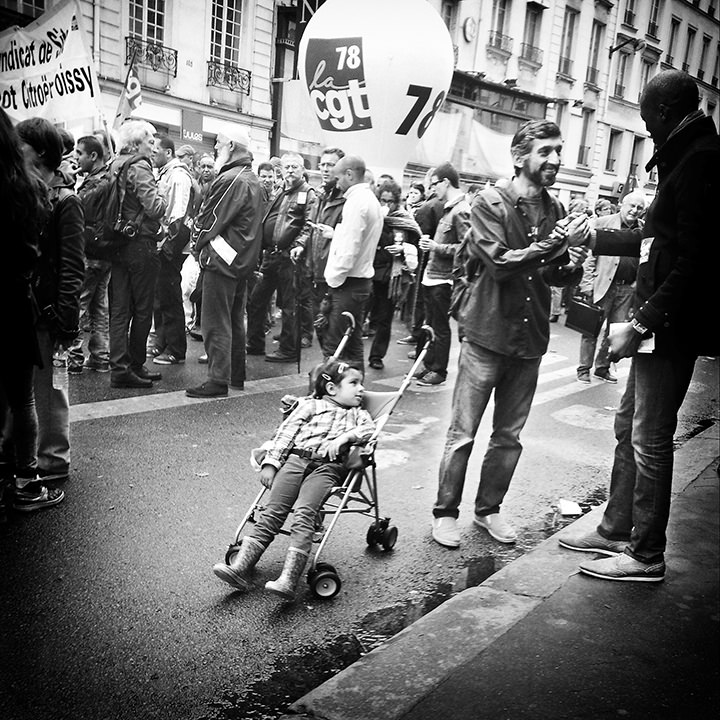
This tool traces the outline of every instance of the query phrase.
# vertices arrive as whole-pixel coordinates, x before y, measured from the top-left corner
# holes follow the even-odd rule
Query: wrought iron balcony
[[[523,59],[538,65],[542,65],[543,59],[543,50],[537,47],[527,43],[521,43],[520,56]]]
[[[231,64],[223,63],[209,59],[208,64],[208,69],[207,86],[224,87],[237,92],[241,92],[247,95],[250,95],[251,77],[251,72],[247,70]]]
[[[654,38],[658,38],[658,23],[651,21],[649,21],[647,31],[648,35]]]
[[[697,72],[697,76],[699,80],[704,80],[704,74],[705,74],[703,69],[699,69]]]
[[[558,72],[569,77],[572,77],[573,65],[573,60],[570,58],[561,56],[559,59]]]
[[[623,23],[628,26],[634,27],[635,19],[635,12],[629,9],[625,11],[624,16]]]
[[[614,172],[615,168],[616,160],[616,158],[607,157],[605,165],[605,171],[608,172]]]
[[[579,146],[577,165],[588,166],[589,164],[589,159],[591,147],[589,146]]]
[[[689,63],[687,62],[683,62],[682,65],[682,69],[684,72],[688,72],[689,70]]]
[[[163,70],[175,77],[177,76],[177,50],[163,46],[162,44],[147,41],[134,37],[126,37],[126,65],[130,64],[131,60],[135,55],[135,61],[138,65],[150,68],[155,71]]]
[[[512,53],[513,38],[502,34],[496,31],[491,31],[489,37],[488,47],[510,54]]]
[[[626,87],[620,83],[616,83],[614,87],[614,91],[613,95],[617,98],[624,98]]]
[[[591,66],[588,66],[586,70],[586,82],[593,85],[597,85],[599,74],[599,69]]]
[[[667,65],[672,66],[673,66],[674,56],[670,54],[667,54],[666,57],[665,61]]]

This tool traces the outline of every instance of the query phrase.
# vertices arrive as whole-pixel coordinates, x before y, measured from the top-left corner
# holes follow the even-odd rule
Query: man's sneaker
[[[202,341],[203,339],[200,329],[196,326],[191,326],[187,331],[190,338],[196,341]]]
[[[152,358],[153,358],[161,354],[162,352],[163,351],[159,348],[154,346],[148,346],[146,350],[146,356]]]
[[[497,541],[508,544],[516,542],[517,538],[516,530],[501,517],[499,513],[494,513],[484,516],[474,515],[474,523],[478,526],[486,530]]]
[[[198,357],[198,363],[201,364],[208,364],[208,362],[209,362],[207,353],[203,354]]]
[[[172,365],[181,364],[185,362],[185,358],[180,358],[171,353],[165,352],[153,358],[153,363],[160,365]]]
[[[431,372],[425,367],[420,367],[415,373],[414,372],[412,377],[417,380],[419,380],[423,378],[428,372]]]
[[[108,361],[98,361],[91,358],[87,358],[84,363],[84,367],[89,370],[100,373],[106,373],[110,371],[110,366]]]
[[[617,377],[612,374],[608,369],[600,369],[602,370],[595,369],[594,376],[608,383],[615,384],[617,383]]]
[[[460,546],[460,533],[457,527],[457,519],[449,516],[433,518],[432,529],[432,536],[435,541],[441,545],[451,548],[456,548]]]
[[[411,335],[398,339],[395,343],[402,345],[417,345],[417,340]]]
[[[591,382],[589,371],[586,370],[582,371],[577,371],[577,381],[586,384],[590,384]]]
[[[636,560],[625,553],[611,557],[582,563],[579,568],[582,573],[601,579],[619,581],[652,582],[659,582],[664,579],[666,566],[663,560],[658,563],[648,564]]]
[[[417,381],[418,385],[425,386],[434,386],[443,384],[446,380],[446,377],[437,372],[433,371],[428,371]]]
[[[384,368],[384,363],[382,359],[373,357],[375,358],[370,358],[368,363],[371,368],[380,370]]]
[[[186,389],[186,396],[194,398],[201,398],[224,397],[228,395],[228,386],[224,384],[218,383],[211,381],[207,381],[199,386],[192,388]]]
[[[145,380],[158,381],[162,379],[161,373],[154,371],[150,371],[143,365],[131,368],[133,373],[138,377]]]
[[[558,538],[558,544],[565,548],[582,552],[597,553],[612,556],[623,553],[627,545],[627,541],[615,541],[606,539],[600,535],[596,530],[591,532],[580,534],[565,534]]]
[[[73,374],[81,374],[83,369],[83,363],[69,363],[67,369],[68,373]]]
[[[151,380],[139,377],[133,371],[128,371],[117,375],[111,376],[111,387],[116,388],[139,388],[144,389],[151,388],[153,384]]]
[[[288,363],[297,362],[297,355],[288,353],[283,353],[278,350],[272,353],[265,355],[265,361],[273,363]]]
[[[64,498],[64,491],[54,488],[50,489],[45,486],[38,480],[26,484],[22,489],[16,486],[14,494],[13,507],[16,510],[22,512],[30,512],[43,509],[60,503]]]

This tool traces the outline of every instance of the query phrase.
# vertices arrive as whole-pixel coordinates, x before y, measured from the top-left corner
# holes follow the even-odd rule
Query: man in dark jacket
[[[151,388],[153,381],[161,378],[160,373],[148,371],[145,365],[147,338],[151,329],[156,278],[158,271],[157,242],[159,238],[160,223],[166,208],[166,203],[158,190],[151,163],[155,140],[155,128],[147,121],[129,120],[120,127],[121,151],[119,157],[112,163],[110,172],[113,178],[127,164],[124,200],[122,206],[122,218],[126,225],[133,227],[134,233],[112,260],[110,288],[110,358],[112,387],[127,388]]]
[[[688,74],[673,69],[654,76],[641,95],[640,112],[657,150],[645,169],[658,168],[658,189],[642,230],[596,230],[593,250],[596,255],[639,255],[634,318],[610,335],[611,358],[632,357],[632,362],[625,392],[615,418],[616,445],[609,500],[599,527],[590,534],[561,536],[560,545],[585,552],[602,553],[611,557],[580,564],[582,573],[606,580],[655,582],[664,579],[666,538],[672,488],[673,438],[679,411],[692,377],[697,356],[720,354],[717,329],[717,269],[720,264],[714,208],[720,195],[720,142],[713,121],[699,110],[699,88]],[[654,349],[640,347],[642,341],[654,340]]]
[[[340,148],[330,147],[322,151],[318,167],[321,177],[321,185],[317,192],[318,198],[312,218],[313,225],[311,234],[302,234],[296,238],[290,257],[296,261],[303,259],[306,272],[312,285],[312,313],[316,320],[315,329],[321,348],[324,348],[323,342],[326,324],[324,316],[320,317],[322,301],[328,294],[328,287],[324,277],[324,272],[327,262],[333,230],[341,220],[345,198],[343,192],[338,188],[332,172],[335,165],[346,155]],[[324,354],[331,355],[335,349],[323,350]]]
[[[248,150],[250,139],[247,129],[238,125],[219,133],[215,145],[219,170],[195,219],[193,235],[194,252],[198,254],[201,269],[203,306],[201,318],[202,333],[208,358],[208,380],[199,386],[186,390],[189,397],[217,397],[228,395],[228,385],[239,390],[244,388],[246,365],[245,309],[247,279],[257,266],[261,242],[260,225],[262,217],[262,193],[258,178],[251,170],[252,157]]]
[[[293,244],[299,235],[309,235],[311,228],[308,222],[316,202],[316,193],[302,177],[305,171],[303,157],[294,153],[287,153],[281,159],[285,180],[283,189],[272,197],[264,212],[261,230],[263,246],[263,260],[260,268],[261,278],[254,288],[248,304],[248,353],[253,354],[265,354],[264,342],[266,309],[273,293],[277,291],[277,303],[282,312],[282,327],[277,351],[266,355],[267,362],[293,362],[297,360],[299,340],[297,336],[295,304],[300,282],[290,255]]]

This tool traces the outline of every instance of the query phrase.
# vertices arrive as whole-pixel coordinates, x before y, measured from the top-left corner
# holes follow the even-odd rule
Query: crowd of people
[[[369,338],[368,366],[382,371],[398,310],[408,333],[395,340],[417,355],[427,323],[435,337],[415,378],[420,386],[446,383],[453,332],[449,316],[457,318],[460,353],[431,536],[444,547],[459,547],[458,515],[468,463],[482,415],[494,395],[493,425],[475,500],[474,522],[499,542],[514,543],[517,533],[500,510],[521,453],[520,434],[528,418],[550,329],[574,294],[602,308],[604,329],[594,361],[596,379],[616,383],[610,362],[631,356],[631,376],[616,421],[617,448],[609,503],[603,523],[591,537],[563,540],[568,548],[610,554],[609,560],[582,564],[583,572],[608,579],[655,580],[664,577],[664,531],[669,503],[674,423],[698,354],[716,354],[717,348],[692,318],[707,317],[710,193],[717,184],[711,169],[719,151],[712,121],[698,111],[698,87],[686,74],[668,70],[652,80],[643,93],[640,110],[658,151],[659,193],[650,209],[641,190],[627,194],[617,208],[601,199],[593,209],[580,197],[566,210],[549,190],[557,178],[564,146],[559,126],[544,120],[525,122],[511,142],[514,177],[490,185],[462,187],[457,169],[445,161],[403,190],[401,178],[374,176],[361,157],[330,146],[320,154],[318,186],[311,184],[304,158],[293,151],[255,166],[248,128],[238,125],[218,133],[213,157],[176,144],[144,120],[126,120],[115,139],[100,129],[76,139],[39,117],[13,125],[0,110],[0,194],[6,209],[8,258],[0,271],[0,302],[16,309],[9,321],[17,352],[0,355],[0,426],[3,430],[2,479],[15,510],[28,512],[59,504],[70,468],[68,392],[57,371],[109,373],[111,387],[149,389],[162,378],[158,368],[185,362],[188,335],[204,343],[207,380],[185,391],[192,398],[215,398],[245,387],[247,353],[274,363],[297,363],[301,350],[317,342],[326,363],[341,343],[349,312],[356,320],[335,368],[321,372],[316,398],[334,410],[357,408],[365,366],[364,335]],[[239,567],[216,567],[216,574],[236,587],[245,587],[247,569],[259,559],[289,501],[279,494],[277,514],[248,541]],[[295,486],[300,468],[285,470],[292,441],[270,459],[262,478],[270,487],[276,474]],[[577,380],[588,384],[598,339],[582,336]],[[267,351],[273,300],[282,315],[276,350]],[[638,355],[639,342],[653,333],[656,352]],[[306,558],[308,539],[301,531],[294,549]],[[118,203],[110,218],[109,197]],[[330,481],[320,472],[319,488]]]

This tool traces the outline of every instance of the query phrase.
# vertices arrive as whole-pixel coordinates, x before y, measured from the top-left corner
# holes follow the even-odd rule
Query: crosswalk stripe
[[[533,406],[544,404],[563,397],[586,391],[598,386],[599,380],[593,384],[586,384],[580,383],[574,378],[572,383],[565,384],[555,388],[536,394],[533,401]],[[619,380],[624,379],[629,375],[629,365],[619,369],[614,373]],[[572,370],[571,375],[575,378],[575,367]]]

